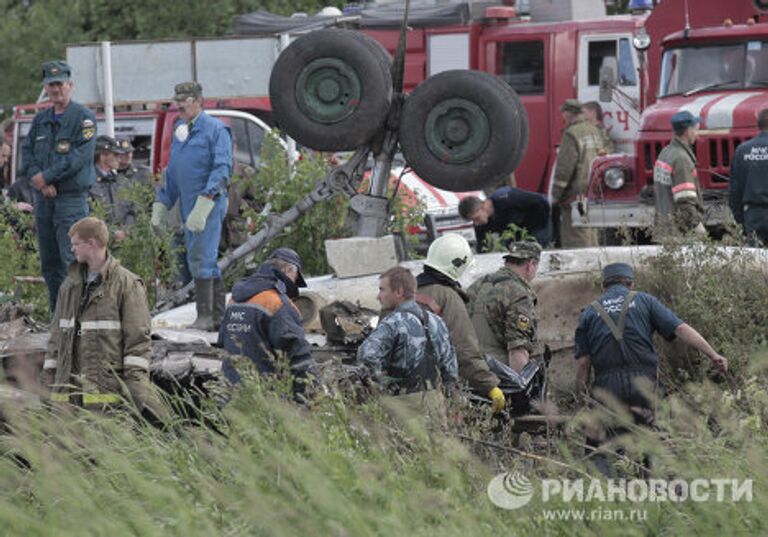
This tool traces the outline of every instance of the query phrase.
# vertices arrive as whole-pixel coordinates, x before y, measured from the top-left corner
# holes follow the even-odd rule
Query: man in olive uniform
[[[86,217],[74,224],[69,232],[75,261],[69,268],[69,274],[61,286],[44,365],[45,378],[53,390],[52,401],[69,402],[87,408],[99,409],[119,403],[125,398],[132,400],[139,410],[154,419],[166,419],[168,412],[149,382],[150,336],[150,317],[144,285],[140,278],[123,267],[107,252],[108,232],[105,222],[93,217]]]
[[[581,104],[576,99],[567,99],[560,109],[566,127],[563,132],[558,152],[553,181],[552,196],[552,203],[560,208],[560,232],[561,246],[565,248],[576,247],[590,247],[598,245],[597,232],[594,228],[574,227],[572,220],[571,204],[586,195],[590,178],[591,162],[604,150],[602,137],[598,129],[584,118]]]
[[[39,247],[42,273],[47,286],[51,312],[55,309],[59,287],[67,275],[67,267],[74,259],[70,247],[69,230],[74,223],[89,214],[87,193],[95,181],[95,171],[93,165],[96,124],[93,112],[69,98],[75,83],[71,80],[71,67],[63,61],[54,61],[43,64],[43,86],[53,106],[36,113],[22,147],[22,158],[24,173],[35,191],[34,195],[35,221]]]
[[[768,245],[768,108],[761,110],[758,116],[758,127],[760,131],[754,138],[745,142],[738,147],[732,160],[731,175],[729,185],[729,203],[736,222],[743,225],[748,240],[753,244]]]
[[[461,287],[459,280],[468,267],[474,263],[474,256],[466,239],[456,234],[446,234],[433,241],[429,248],[423,271],[417,278],[417,295],[414,299],[442,318],[447,327],[457,355],[459,376],[468,382],[473,391],[492,400],[494,412],[500,412],[506,405],[505,397],[499,386],[499,378],[490,370],[481,353],[480,346],[465,305],[470,299]]]
[[[99,204],[105,215],[107,223],[114,231],[115,240],[122,241],[126,236],[126,228],[134,224],[136,219],[136,213],[134,205],[127,198],[124,190],[127,186],[127,180],[117,172],[118,160],[118,144],[114,138],[104,135],[99,135],[96,140],[96,152],[95,167],[97,178],[96,182],[91,188],[89,194],[92,201]]]
[[[665,235],[694,232],[698,234],[705,234],[703,202],[700,185],[696,168],[697,162],[692,147],[697,138],[699,118],[686,111],[679,111],[670,118],[674,133],[672,141],[660,153],[654,167],[654,183],[656,216],[655,221],[656,231]]]
[[[538,243],[530,241],[522,241],[509,244],[509,253],[504,256],[505,264],[501,269],[478,280],[469,287],[468,292],[471,298],[469,312],[483,352],[508,365],[520,374],[534,352],[537,342],[537,317],[535,309],[537,298],[530,284],[536,276],[542,249]]]
[[[599,102],[595,101],[590,101],[583,104],[582,109],[586,120],[597,128],[601,135],[603,144],[603,148],[600,152],[600,155],[610,154],[614,152],[614,143],[608,132],[603,125],[604,115],[602,108]]]
[[[118,173],[127,179],[132,185],[135,181],[141,184],[150,184],[152,177],[151,169],[147,166],[142,164],[138,164],[134,162],[133,157],[135,149],[130,139],[125,137],[121,137],[117,139],[118,162]]]

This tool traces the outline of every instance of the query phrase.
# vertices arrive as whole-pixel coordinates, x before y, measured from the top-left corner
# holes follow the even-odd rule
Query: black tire
[[[312,149],[327,151],[353,150],[367,143],[381,127],[388,114],[392,98],[392,83],[389,71],[391,59],[371,43],[371,39],[350,30],[317,30],[300,37],[281,53],[273,68],[270,79],[270,96],[274,117],[279,128],[302,145]]]
[[[527,113],[524,106],[513,88],[507,83],[500,78],[493,76],[502,91],[506,91],[510,96],[511,101],[516,110],[516,114],[524,119],[518,123],[519,127],[518,134],[516,138],[518,141],[510,155],[510,162],[509,164],[513,171],[518,167],[525,155],[529,140],[529,123]]]
[[[524,154],[528,138],[527,117],[523,106],[514,90],[495,76],[478,71],[456,70],[441,73],[429,78],[418,87],[405,102],[400,127],[400,145],[407,162],[419,176],[434,186],[451,191],[468,191],[497,183],[514,171]]]

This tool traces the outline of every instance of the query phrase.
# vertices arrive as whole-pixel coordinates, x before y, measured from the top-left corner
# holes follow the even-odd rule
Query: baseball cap
[[[676,113],[672,116],[671,121],[672,127],[677,130],[687,128],[697,124],[700,122],[700,117],[693,115],[690,111],[684,110]]]
[[[302,267],[301,259],[296,251],[287,247],[281,247],[274,250],[270,255],[268,259],[278,259],[296,266],[298,270],[298,277],[296,282],[297,286],[302,288],[307,286],[306,282],[301,271]]]
[[[62,82],[70,80],[71,76],[71,67],[64,61],[57,60],[44,63],[43,66],[43,84],[49,84],[55,82]]]
[[[635,275],[632,266],[626,263],[614,263],[605,266],[602,271],[603,281],[615,278],[624,278],[634,280]]]
[[[189,98],[196,98],[202,96],[202,87],[199,83],[192,81],[177,84],[174,88],[174,101],[183,101]]]
[[[538,260],[541,255],[542,249],[541,245],[536,242],[530,241],[519,241],[510,243],[508,247],[509,253],[505,254],[503,258],[512,258],[525,260],[534,258]]]
[[[578,114],[582,112],[582,104],[576,99],[568,99],[561,105],[560,110],[562,112],[569,112],[573,113]]]

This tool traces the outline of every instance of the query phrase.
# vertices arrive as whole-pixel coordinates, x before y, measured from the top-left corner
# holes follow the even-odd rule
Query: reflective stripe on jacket
[[[73,386],[79,393],[104,395],[115,394],[130,395],[141,408],[150,396],[146,388],[151,353],[150,340],[150,318],[144,285],[140,278],[121,266],[115,258],[109,256],[99,275],[100,283],[92,284],[88,299],[84,300],[87,271],[87,265],[74,263],[70,266],[68,275],[60,288],[44,369],[56,369],[54,391],[66,394]],[[123,393],[122,382],[126,384],[130,394]]]

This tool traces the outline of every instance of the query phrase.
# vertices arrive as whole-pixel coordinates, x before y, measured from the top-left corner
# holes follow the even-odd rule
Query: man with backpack
[[[411,272],[397,265],[380,275],[378,299],[383,309],[393,311],[379,322],[378,326],[360,346],[357,355],[358,361],[367,367],[388,395],[395,399],[384,400],[385,405],[398,407],[394,414],[405,413],[405,418],[424,415],[444,422],[441,386],[450,389],[455,383],[459,374],[456,353],[451,343],[445,323],[436,315],[428,311],[415,302],[416,281]]]

